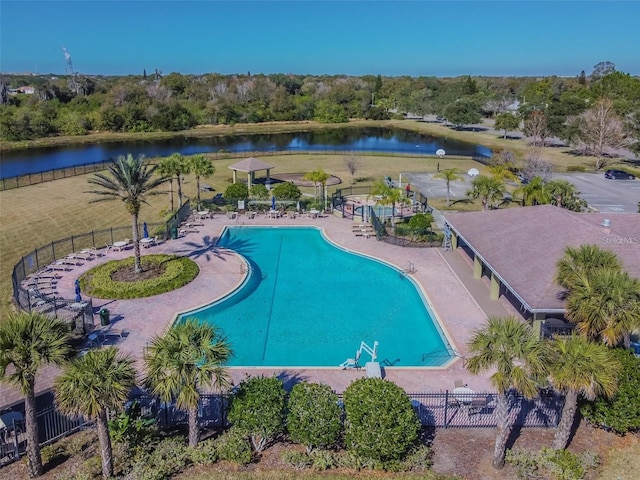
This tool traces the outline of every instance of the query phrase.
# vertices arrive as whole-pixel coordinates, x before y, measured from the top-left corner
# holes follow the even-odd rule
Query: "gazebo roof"
[[[244,172],[253,172],[263,170],[269,170],[275,167],[266,163],[253,157],[251,157],[240,161],[228,167],[229,169]]]

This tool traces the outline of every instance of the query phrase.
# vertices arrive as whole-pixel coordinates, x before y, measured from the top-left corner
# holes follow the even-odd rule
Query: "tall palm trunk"
[[[196,175],[196,179],[197,195],[197,206],[199,210],[200,208],[201,203],[200,190],[200,176],[198,175]]]
[[[497,396],[496,412],[497,422],[497,431],[494,450],[493,466],[497,469],[503,469],[505,462],[506,444],[510,431],[508,423],[508,400],[505,392],[500,392]]]
[[[34,389],[35,378],[31,375],[28,379],[28,391],[25,397],[25,411],[26,429],[27,447],[28,473],[30,478],[34,478],[42,475],[43,469],[42,460],[40,452],[39,435],[36,414],[36,403]]]
[[[576,390],[569,390],[566,395],[565,402],[562,412],[560,421],[555,434],[552,446],[553,450],[561,450],[565,448],[568,442],[575,419],[577,407],[577,401],[578,395]]]
[[[447,207],[451,206],[450,205],[450,181],[448,178],[446,183],[447,191]]]
[[[177,177],[178,195],[179,204],[179,208],[181,208],[183,204],[182,195],[182,181],[180,173]]]
[[[196,406],[188,409],[188,428],[189,426],[188,441],[189,447],[196,447],[199,441],[200,433],[198,422],[198,406]]]
[[[170,187],[169,191],[170,201],[170,207],[172,213],[174,210],[174,205],[173,186],[173,177],[170,177],[169,180]]]
[[[106,409],[102,409],[100,412],[96,421],[98,433],[98,437],[101,451],[102,471],[103,478],[109,478],[113,476],[113,464],[112,447],[108,429],[108,422]]]
[[[135,260],[134,270],[137,275],[141,272],[140,247],[139,239],[138,218],[138,212],[134,212],[132,215],[132,232],[134,247],[134,254]]]

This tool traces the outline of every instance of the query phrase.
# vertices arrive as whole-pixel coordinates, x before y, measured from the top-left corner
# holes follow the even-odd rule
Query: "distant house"
[[[20,93],[24,94],[28,94],[30,95],[35,93],[35,88],[31,86],[22,86],[17,89],[17,92]]]

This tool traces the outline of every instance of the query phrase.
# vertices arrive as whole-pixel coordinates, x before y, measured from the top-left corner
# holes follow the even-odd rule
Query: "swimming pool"
[[[325,239],[320,229],[312,227],[241,227],[226,227],[217,245],[235,251],[246,258],[250,266],[249,277],[236,292],[211,305],[181,315],[178,320],[191,317],[214,324],[227,336],[234,353],[230,366],[336,367],[356,352],[362,340],[372,347],[374,340],[379,342],[377,361],[388,366],[439,366],[452,359],[451,350],[420,291],[406,275],[384,263],[339,248]],[[364,353],[359,363],[363,364],[371,358]]]

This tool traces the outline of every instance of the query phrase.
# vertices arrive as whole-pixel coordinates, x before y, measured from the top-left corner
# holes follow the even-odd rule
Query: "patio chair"
[[[349,358],[346,360],[340,365],[342,368],[344,370],[348,368],[353,368],[358,370],[361,368],[358,362],[359,362],[361,352],[358,350],[354,358]]]

